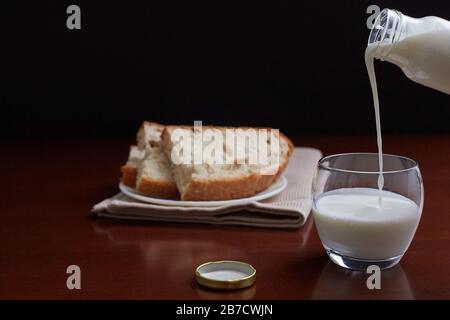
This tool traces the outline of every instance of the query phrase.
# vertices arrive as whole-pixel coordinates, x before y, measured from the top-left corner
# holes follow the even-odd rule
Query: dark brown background
[[[190,123],[194,120],[202,120],[206,123],[225,124],[265,125],[279,128],[290,133],[374,133],[374,121],[371,96],[363,55],[369,31],[366,27],[366,10],[369,4],[398,9],[413,16],[435,15],[450,19],[450,5],[448,1],[431,0],[377,1],[346,0],[338,1],[176,1],[13,1],[7,0],[0,3],[2,51],[0,49],[0,132],[2,137],[131,137],[142,120],[146,119],[169,123]],[[449,132],[450,99],[446,95],[420,86],[408,80],[396,66],[378,63],[384,132],[402,133],[415,132]],[[72,32],[66,28],[66,7],[74,2],[82,9],[82,30]]]

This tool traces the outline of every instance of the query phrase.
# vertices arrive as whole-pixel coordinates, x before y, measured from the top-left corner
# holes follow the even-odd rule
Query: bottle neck
[[[374,48],[374,56],[379,59],[384,59],[389,56],[392,45],[399,41],[400,38],[405,27],[405,16],[397,10],[385,9],[378,15],[370,33],[368,42],[368,46]]]

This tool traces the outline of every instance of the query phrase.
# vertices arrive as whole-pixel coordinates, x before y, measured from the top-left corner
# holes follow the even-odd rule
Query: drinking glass
[[[406,252],[415,234],[422,213],[424,198],[423,182],[417,161],[405,157],[385,154],[383,158],[384,167],[383,171],[384,187],[380,194],[378,187],[379,169],[378,153],[347,153],[324,157],[319,162],[313,188],[313,214],[316,227],[322,243],[328,255],[333,262],[342,267],[354,270],[366,270],[368,266],[376,265],[383,269],[395,266]]]

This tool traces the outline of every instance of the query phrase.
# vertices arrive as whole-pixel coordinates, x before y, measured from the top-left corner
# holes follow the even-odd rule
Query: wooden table
[[[450,136],[385,136],[385,152],[408,156],[419,161],[425,184],[425,206],[421,223],[412,245],[399,266],[382,273],[382,290],[369,291],[366,286],[367,275],[341,269],[330,262],[324,252],[311,218],[302,229],[292,231],[155,223],[134,223],[94,218],[89,212],[93,204],[117,192],[118,168],[126,159],[129,141],[78,141],[34,142],[26,141],[3,143],[0,167],[2,180],[0,196],[1,217],[0,228],[0,298],[47,298],[70,299],[86,298],[163,299],[333,299],[337,298],[388,299],[450,299]],[[218,292],[198,287],[193,280],[194,268],[202,262],[218,259],[234,259],[249,262],[257,268],[257,283],[252,287],[238,292]],[[297,145],[318,147],[326,154],[355,151],[376,151],[375,136],[309,136],[296,139]],[[69,291],[66,287],[66,268],[71,264],[80,265],[82,289]]]

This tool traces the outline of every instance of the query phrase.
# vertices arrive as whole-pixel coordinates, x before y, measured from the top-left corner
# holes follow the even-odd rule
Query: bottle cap
[[[195,272],[197,283],[208,288],[226,290],[235,290],[249,287],[254,284],[256,277],[256,269],[249,264],[237,261],[211,261],[198,266]]]

